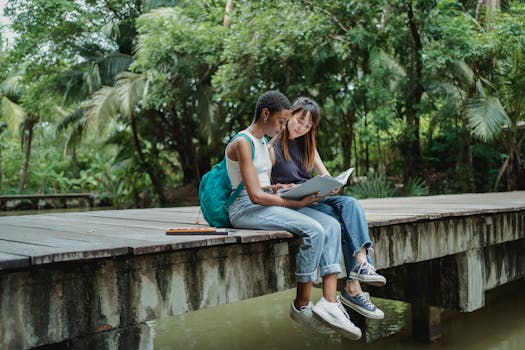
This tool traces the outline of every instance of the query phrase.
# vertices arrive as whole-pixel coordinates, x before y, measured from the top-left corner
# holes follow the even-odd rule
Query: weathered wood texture
[[[67,213],[4,217],[0,217],[0,252],[11,256],[0,256],[0,271],[16,267],[130,255],[136,255],[234,243],[243,243],[292,238],[291,234],[287,232],[255,230],[238,230],[227,236],[166,236],[163,231],[170,226],[194,226],[197,219],[206,224],[203,218],[198,213],[198,207],[168,208],[96,211],[77,213]],[[443,219],[517,211],[525,209],[525,192],[507,192],[501,193],[432,196],[424,197],[376,199],[361,201],[367,215],[370,228],[384,228],[402,224],[436,221],[442,223],[428,224],[428,229],[437,232],[434,225],[443,225]],[[407,225],[400,231],[395,228],[385,234],[392,240],[391,247],[406,242],[407,247],[414,243],[407,238],[411,232]],[[423,241],[411,251],[406,251],[406,260],[397,263],[404,263],[419,260],[413,257],[430,249],[441,251],[440,244],[436,245]],[[376,244],[378,266],[397,264],[395,262],[383,263],[383,258],[387,257],[379,240]],[[428,251],[428,257],[422,256],[423,261],[437,254]],[[467,246],[470,242],[457,241],[452,244],[460,243]],[[436,244],[444,238],[435,236]],[[449,232],[457,232],[451,226]],[[13,260],[14,255],[22,258]],[[459,252],[464,247],[458,247]]]

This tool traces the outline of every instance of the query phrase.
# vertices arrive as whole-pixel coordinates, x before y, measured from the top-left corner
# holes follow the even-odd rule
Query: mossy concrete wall
[[[388,278],[387,286],[380,288],[369,287],[373,295],[398,300],[422,303],[432,306],[470,312],[483,307],[485,291],[525,277],[525,210],[503,213],[499,213],[452,218],[445,218],[438,221],[427,221],[372,228],[371,233],[377,254],[374,256],[375,264]]]
[[[140,324],[146,321],[222,304],[229,303],[290,288],[293,282],[287,243],[276,241],[203,248],[109,260],[101,260],[82,263],[45,265],[34,269],[0,274],[0,349],[22,349],[60,342],[102,332],[120,330]],[[113,341],[127,341],[125,337],[114,337]]]

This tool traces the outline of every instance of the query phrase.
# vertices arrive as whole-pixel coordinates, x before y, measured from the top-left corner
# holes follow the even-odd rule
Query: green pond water
[[[152,332],[154,349],[213,349],[224,350],[247,349],[317,349],[332,350],[349,349],[356,350],[395,349],[426,350],[457,349],[468,350],[473,349],[512,350],[525,349],[525,283],[520,282],[507,287],[503,287],[487,295],[487,306],[480,310],[470,313],[447,311],[443,313],[442,339],[431,344],[417,342],[410,337],[410,310],[408,304],[382,299],[374,299],[375,303],[385,311],[385,319],[368,321],[367,338],[376,340],[368,342],[343,340],[340,336],[329,336],[313,333],[291,320],[289,316],[289,304],[295,293],[294,289],[234,303],[187,313],[173,317],[158,320],[149,323]],[[320,289],[314,289],[314,301],[320,297]]]

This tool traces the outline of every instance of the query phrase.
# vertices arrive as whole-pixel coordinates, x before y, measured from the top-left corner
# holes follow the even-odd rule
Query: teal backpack
[[[213,227],[232,227],[229,220],[228,209],[233,202],[244,188],[242,181],[232,194],[232,185],[227,172],[226,161],[226,155],[221,162],[217,164],[209,171],[203,175],[199,187],[199,198],[201,210],[208,224]],[[248,135],[237,133],[230,141],[238,137],[243,137],[250,142],[252,153],[252,160],[254,157],[254,147],[253,142]]]

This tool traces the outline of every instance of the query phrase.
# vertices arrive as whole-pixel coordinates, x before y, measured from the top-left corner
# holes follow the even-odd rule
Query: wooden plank
[[[113,247],[129,247],[130,245],[145,244],[151,244],[152,242],[146,241],[134,240],[126,238],[118,237],[118,239],[105,239],[102,237],[87,233],[81,232],[76,232],[70,229],[63,229],[53,228],[49,229],[45,227],[32,227],[13,224],[15,225],[2,225],[7,230],[0,231],[0,239],[19,242],[32,243],[61,247],[68,246],[73,248],[87,246],[91,246],[102,243],[107,244]]]
[[[199,213],[199,207],[177,207],[175,208],[163,208],[95,211],[87,212],[45,214],[10,217],[0,217],[0,251],[4,260],[0,260],[4,267],[27,264],[30,257],[33,264],[98,258],[126,254],[143,254],[215,245],[256,242],[278,239],[291,239],[294,235],[283,231],[249,230],[236,230],[227,236],[165,236],[164,231],[167,227],[184,225],[193,226]],[[374,199],[361,201],[371,227],[405,223],[421,220],[438,220],[442,218],[525,210],[525,191],[518,192],[487,194],[447,195],[424,197]],[[205,222],[201,215],[200,221]]]
[[[124,247],[128,250],[130,254],[137,254],[154,253],[173,250],[173,244],[180,249],[186,248],[189,241],[193,242],[190,247],[203,246],[207,246],[206,237],[190,237],[186,239],[179,237],[166,236],[163,229],[148,229],[132,227],[127,227],[109,226],[101,224],[83,224],[67,221],[61,221],[57,219],[47,222],[45,217],[33,218],[30,220],[21,220],[29,217],[23,217],[14,217],[19,219],[10,221],[11,226],[19,228],[17,232],[21,230],[28,230],[40,228],[49,232],[53,232],[54,235],[60,234],[79,239],[86,240],[93,243],[103,243],[109,246],[117,246]],[[44,232],[40,232],[35,236],[35,240],[38,241],[38,235]],[[32,225],[37,227],[30,227]]]
[[[29,257],[32,265],[38,265],[59,262],[84,260],[110,257],[123,255],[128,253],[127,249],[117,248],[111,248],[104,244],[86,246],[85,249],[78,247],[73,250],[66,247],[58,247],[32,243],[27,243],[12,241],[0,240],[0,251],[4,253],[15,255],[23,254]]]
[[[44,228],[52,231],[67,239],[79,239],[92,241],[95,239],[116,240],[121,243],[126,243],[131,250],[133,254],[142,254],[223,244],[257,242],[272,239],[284,239],[292,237],[290,233],[282,231],[246,230],[234,230],[230,236],[220,237],[212,235],[192,236],[165,236],[165,225],[159,225],[153,222],[145,223],[140,223],[148,228],[135,227],[128,224],[124,226],[118,225],[121,221],[110,218],[98,218],[99,223],[93,223],[83,218],[81,222],[68,216],[68,220],[56,216],[36,215],[34,216],[24,216],[5,218],[4,222],[14,227],[29,228]],[[151,226],[158,227],[152,230]],[[107,221],[112,222],[109,226]]]

